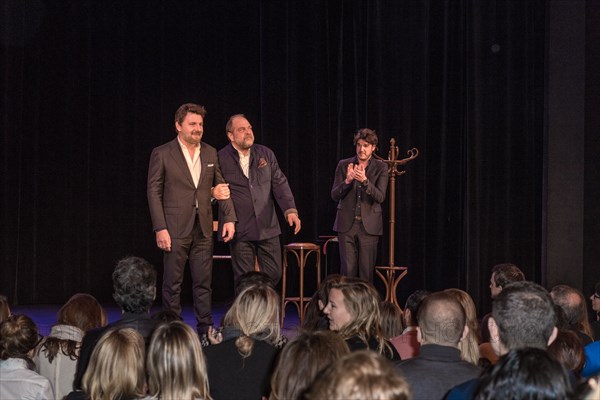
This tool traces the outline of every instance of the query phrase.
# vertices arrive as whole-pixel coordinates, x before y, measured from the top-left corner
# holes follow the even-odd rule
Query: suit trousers
[[[281,278],[282,272],[282,265],[281,248],[279,236],[271,238],[257,241],[241,241],[234,238],[230,243],[230,248],[234,278],[236,281],[240,276],[246,272],[254,270],[255,262],[256,257],[260,267],[260,271],[266,274],[271,280],[275,287]]]
[[[361,221],[355,219],[349,231],[345,232],[338,232],[338,236],[341,266],[340,265],[341,274],[351,277],[359,276],[362,280],[373,283],[374,270],[377,254],[377,248],[379,236],[367,233]]]
[[[164,268],[162,292],[164,309],[172,311],[180,315],[182,310],[181,301],[181,288],[186,262],[189,262],[192,281],[194,312],[197,322],[198,333],[206,333],[209,326],[213,325],[211,310],[211,300],[212,292],[211,287],[212,275],[213,237],[204,237],[200,225],[197,214],[192,233],[186,238],[172,238],[171,252],[164,252]]]

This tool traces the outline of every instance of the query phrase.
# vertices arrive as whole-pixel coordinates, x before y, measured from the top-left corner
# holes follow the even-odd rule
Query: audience
[[[468,333],[464,340],[460,340],[458,347],[461,353],[462,359],[469,362],[474,365],[479,365],[480,356],[479,351],[480,335],[479,337],[477,314],[475,305],[470,295],[464,291],[455,288],[451,288],[444,291],[454,297],[462,306],[465,311],[467,320]]]
[[[0,324],[0,399],[30,399],[34,400],[45,399],[54,399],[54,394],[49,380],[33,371],[34,365],[31,357],[39,340],[38,328],[30,318],[24,315],[12,315]]]
[[[306,308],[306,310],[302,329],[306,331],[327,330],[329,326],[327,316],[322,312],[328,302],[329,292],[333,284],[337,284],[345,279],[345,276],[337,274],[330,274],[321,283],[318,289],[312,297]]]
[[[480,365],[484,367],[488,365],[495,365],[499,359],[498,355],[494,351],[492,344],[490,342],[491,337],[488,325],[491,313],[484,316],[480,324],[481,340],[481,344],[479,345],[480,361]]]
[[[349,348],[343,339],[338,335],[330,331],[303,332],[287,344],[281,352],[271,382],[271,391],[270,400],[297,400],[302,398],[303,394],[310,386],[315,378],[329,365],[340,357],[349,353]]]
[[[315,381],[304,397],[307,400],[363,400],[367,399],[378,400],[411,400],[410,388],[400,373],[387,359],[372,351],[364,350],[359,350],[343,357],[331,364]]]
[[[139,332],[131,328],[115,328],[103,334],[94,349],[87,369],[83,377],[82,385],[83,389],[71,392],[65,399],[69,400],[104,400],[137,399],[145,397],[146,393],[145,352],[145,341]]]
[[[0,323],[8,319],[8,318],[11,314],[9,305],[7,297],[3,295],[0,295]]]
[[[555,340],[557,333],[554,305],[548,292],[541,286],[532,282],[524,281],[512,283],[504,287],[493,302],[492,313],[488,323],[491,337],[491,343],[496,353],[501,356],[512,350],[529,347],[545,350]],[[478,384],[478,379],[473,379],[457,386],[449,392],[447,400],[472,398],[474,391]]]
[[[501,263],[503,264],[498,264],[492,267],[492,274],[490,280],[490,287],[491,295],[492,299],[495,299],[505,286],[511,283],[525,281],[525,277],[522,271],[515,265],[511,263]]]
[[[511,350],[502,357],[497,365],[492,369],[491,373],[483,377],[475,393],[474,399],[481,400],[506,399],[516,400],[555,399],[568,399],[571,394],[570,383],[568,373],[561,364],[545,351],[539,348],[530,347]]]
[[[420,345],[417,339],[417,328],[418,324],[417,320],[418,310],[423,299],[431,293],[428,291],[422,290],[418,290],[409,295],[406,301],[403,313],[403,321],[405,329],[400,336],[390,339],[390,341],[397,350],[402,360],[405,360],[419,355]]]
[[[469,328],[465,311],[460,302],[448,291],[431,294],[423,300],[418,315],[418,338],[421,344],[420,352],[418,356],[399,363],[398,367],[410,385],[413,399],[420,400],[440,399],[454,386],[471,379],[477,378],[481,371],[478,367],[465,360],[461,359],[461,353],[459,349],[459,343],[468,337]]]
[[[147,354],[147,365],[149,393],[152,398],[164,400],[179,400],[210,399],[206,366],[199,339],[195,331],[183,322],[174,320],[158,326],[153,334]]]
[[[82,378],[86,370],[91,354],[102,335],[110,330],[121,328],[131,328],[140,333],[147,344],[149,344],[152,333],[158,322],[151,318],[149,313],[156,296],[156,272],[153,266],[143,258],[135,257],[127,257],[118,261],[112,274],[114,294],[113,298],[122,311],[122,318],[102,328],[90,331],[85,335],[83,340],[73,388],[80,389]]]
[[[213,329],[209,329],[209,339],[215,344],[204,348],[206,359],[211,398],[219,399],[251,399],[255,400],[269,395],[269,384],[278,350],[273,344],[280,335],[280,309],[279,297],[273,288],[266,285],[253,285],[241,291],[226,314],[223,321],[223,332],[219,333]]]
[[[584,347],[585,359],[586,357],[585,365],[580,375],[584,378],[588,378],[592,376],[600,374],[600,341],[596,341],[591,343]]]
[[[347,343],[351,351],[366,349],[372,350],[393,360],[400,360],[400,356],[394,347],[384,338],[381,327],[381,317],[379,307],[379,296],[372,284],[357,278],[347,278],[343,281],[332,285],[329,293],[327,306],[322,310],[329,320],[329,329],[338,332]]]
[[[578,290],[572,287],[565,285],[556,285],[551,289],[550,294],[555,304],[563,310],[569,330],[577,334],[583,346],[587,345],[593,341],[591,337],[592,333],[588,318],[587,306],[583,294]]]
[[[402,318],[402,312],[400,308],[394,304],[390,302],[386,301],[381,301],[379,305],[381,316],[381,324],[383,336],[387,339],[391,341],[392,337],[393,338],[399,337],[403,331]]]
[[[548,352],[568,370],[572,372],[574,378],[579,379],[586,360],[583,346],[575,333],[571,331],[559,329],[556,338],[548,348]]]
[[[72,296],[61,308],[58,312],[57,324],[52,327],[49,335],[43,339],[36,351],[34,359],[39,373],[49,379],[52,385],[56,398],[61,399],[72,391],[77,362],[82,339],[87,331],[106,326],[106,315],[103,308],[94,297],[88,294],[79,293]]]
[[[593,336],[593,340],[596,341],[600,340],[600,282],[596,282],[594,293],[590,297],[591,302],[592,310],[595,315],[595,317],[591,323],[592,334]]]

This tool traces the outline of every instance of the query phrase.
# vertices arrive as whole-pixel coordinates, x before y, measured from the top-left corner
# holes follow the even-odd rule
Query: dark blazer
[[[239,161],[239,155],[236,149],[230,144],[218,151],[219,162],[224,179],[228,182],[235,210],[238,220],[236,226],[236,239],[242,241],[251,241],[269,239],[282,234],[274,205],[275,200],[283,212],[296,211],[295,201],[286,177],[280,169],[276,158],[272,150],[260,144],[255,144],[251,147],[249,165],[249,179],[243,173]]]
[[[361,214],[362,222],[367,233],[374,235],[383,235],[383,224],[381,203],[385,200],[388,182],[389,177],[386,164],[382,161],[371,158],[366,171],[366,175],[368,182],[367,186],[363,188],[363,194],[361,198]],[[345,183],[347,168],[350,163],[358,164],[357,156],[339,161],[336,170],[334,183],[331,192],[331,198],[338,203],[336,217],[333,228],[334,231],[343,233],[349,231],[354,221],[357,196],[356,191],[357,186],[362,184],[354,181],[349,184]]]
[[[212,223],[213,219],[211,203],[211,188],[220,183],[225,183],[220,169],[216,151],[214,147],[202,142],[200,155],[201,165],[201,173],[197,189],[195,186],[180,145],[177,138],[154,149],[150,158],[148,177],[147,194],[154,232],[166,228],[172,238],[180,238],[188,236],[192,232],[194,221],[194,212],[198,213],[202,232],[205,237],[211,236],[213,231]],[[222,212],[223,222],[234,222],[236,217],[232,201],[228,200],[219,201],[219,207]],[[196,210],[196,200],[198,205]]]

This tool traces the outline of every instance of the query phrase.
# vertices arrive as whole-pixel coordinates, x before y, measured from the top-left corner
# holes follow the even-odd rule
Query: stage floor
[[[48,335],[52,326],[56,323],[57,313],[62,305],[51,304],[47,305],[24,305],[11,307],[11,314],[25,314],[34,320],[38,326],[39,332],[42,336]],[[290,339],[296,335],[299,327],[299,319],[295,307],[287,305],[286,314],[282,333]],[[222,302],[214,302],[212,309],[214,324],[218,326],[230,305],[232,301]],[[102,304],[107,314],[109,323],[119,319],[121,312],[119,308],[113,304]],[[196,323],[191,303],[184,306],[182,314],[184,321],[195,329]],[[161,305],[151,308],[151,314],[161,310]]]

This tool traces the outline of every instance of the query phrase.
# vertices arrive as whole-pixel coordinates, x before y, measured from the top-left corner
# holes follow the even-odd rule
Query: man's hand
[[[365,181],[367,179],[366,176],[366,172],[364,167],[360,165],[357,165],[354,171],[354,179],[361,183]]]
[[[298,216],[298,214],[294,213],[290,213],[287,215],[287,219],[289,226],[291,226],[295,225],[294,234],[296,234],[300,231],[301,227],[301,222]]]
[[[164,251],[169,252],[171,251],[171,240],[170,235],[167,229],[162,229],[164,230],[157,231],[155,235],[156,235],[156,241],[158,248]]]
[[[225,200],[230,198],[230,194],[229,185],[227,184],[219,184],[214,187],[212,191],[212,195],[215,199],[220,200]]]
[[[235,231],[235,224],[232,222],[227,222],[229,223],[224,223],[222,231],[222,235],[224,242],[228,242],[229,241],[233,238]]]
[[[345,182],[346,184],[350,184],[355,178],[355,167],[353,163],[349,163],[347,168],[347,172]]]

